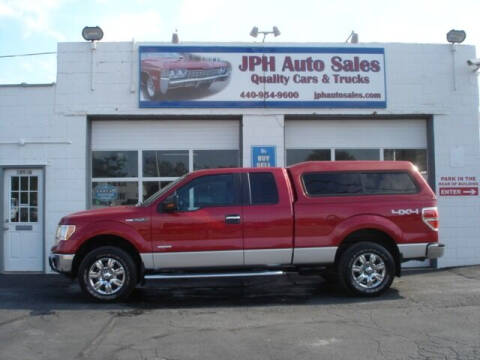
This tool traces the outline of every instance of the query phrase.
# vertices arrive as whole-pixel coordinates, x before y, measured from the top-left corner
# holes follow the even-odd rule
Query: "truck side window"
[[[250,180],[250,185],[251,197],[252,205],[269,204],[273,204],[278,203],[278,192],[274,177],[272,173],[264,173],[254,172],[249,174]]]
[[[384,171],[386,172],[352,172],[308,173],[303,175],[303,181],[305,189],[308,195],[313,196],[357,195],[371,195],[394,194],[412,194],[418,192],[417,184],[407,172]]]
[[[303,175],[303,180],[306,192],[310,195],[314,196],[331,195],[355,195],[363,193],[362,182],[361,183],[360,173],[351,173],[336,172],[332,173],[308,173]]]
[[[415,183],[407,173],[403,172],[385,172],[383,173],[365,173],[362,175],[366,193],[371,194],[410,194],[415,193],[418,191]]]
[[[178,202],[178,211],[191,211],[206,207],[227,206],[234,206],[240,204],[238,193],[238,190],[234,183],[234,174],[221,174],[217,175],[207,175],[196,178],[189,183],[177,190]]]

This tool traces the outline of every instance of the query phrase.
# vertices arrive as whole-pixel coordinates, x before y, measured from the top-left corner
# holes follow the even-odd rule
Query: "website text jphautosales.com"
[[[383,94],[379,93],[369,93],[347,92],[326,92],[320,91],[322,92],[314,92],[314,98],[315,100],[328,98],[329,99],[337,99],[341,98],[341,99],[345,98],[350,99],[381,99]]]

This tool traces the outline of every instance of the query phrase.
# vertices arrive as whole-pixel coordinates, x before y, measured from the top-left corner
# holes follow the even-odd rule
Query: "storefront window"
[[[344,160],[380,160],[380,149],[335,149],[335,160],[339,161]]]
[[[193,166],[194,170],[217,168],[238,167],[240,163],[239,158],[239,150],[193,150]]]
[[[330,149],[287,149],[286,156],[287,166],[306,161],[331,161],[331,153]]]
[[[178,177],[183,175],[188,172],[189,166],[189,157],[188,150],[181,150],[177,151],[143,151],[143,177]]]
[[[384,149],[384,160],[403,161],[409,161],[413,163],[419,170],[422,175],[426,178],[427,176],[427,154],[426,149]]]
[[[152,195],[172,182],[170,181],[143,181],[142,185],[143,187],[143,200],[147,199]]]
[[[92,176],[95,178],[110,178],[133,177],[138,177],[138,162],[137,151],[93,151],[92,162]]]
[[[92,207],[96,208],[101,207],[123,205],[134,205],[146,199],[173,181],[186,174],[193,168],[194,170],[212,168],[236,167],[240,165],[239,150],[190,150],[161,150],[117,151],[92,151]],[[137,156],[141,155],[140,164]]]
[[[127,205],[134,205],[138,203],[138,182],[134,181],[122,182],[94,182],[92,184],[92,207],[95,208],[108,206]]]

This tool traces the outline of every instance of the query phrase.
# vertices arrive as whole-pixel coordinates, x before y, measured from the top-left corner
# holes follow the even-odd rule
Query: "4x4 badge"
[[[418,209],[392,209],[391,211],[393,215],[401,215],[399,216],[408,215],[416,214],[418,215],[420,214],[420,210]]]

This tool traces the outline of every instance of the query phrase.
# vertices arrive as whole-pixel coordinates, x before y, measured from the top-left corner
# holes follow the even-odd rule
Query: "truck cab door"
[[[243,266],[243,240],[241,192],[241,181],[240,174],[230,173],[198,176],[178,189],[173,195],[175,205],[173,210],[166,209],[161,202],[152,216],[152,237],[154,257],[154,265],[156,269],[208,267],[231,266]],[[172,201],[171,197],[163,201]]]
[[[243,191],[244,201],[243,217],[244,231],[244,251],[245,265],[282,265],[291,264],[293,252],[293,209],[291,187],[285,170],[277,169],[269,171],[258,169],[242,174],[244,187]]]

